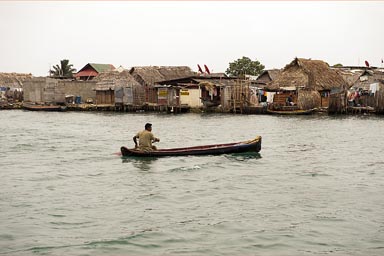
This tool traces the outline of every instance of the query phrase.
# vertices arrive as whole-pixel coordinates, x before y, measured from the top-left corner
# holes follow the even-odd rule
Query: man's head
[[[152,124],[150,123],[146,123],[145,126],[145,130],[151,130],[152,128]]]

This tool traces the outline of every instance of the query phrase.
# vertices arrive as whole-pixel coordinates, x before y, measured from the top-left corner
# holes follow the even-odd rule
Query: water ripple
[[[5,136],[0,135],[1,180],[0,193],[0,255],[24,256],[33,254],[44,255],[222,255],[331,255],[376,256],[384,254],[384,235],[383,200],[384,186],[382,133],[383,117],[342,117],[324,116],[288,117],[203,114],[170,115],[118,113],[34,113],[23,111],[0,111],[0,128]],[[264,137],[260,154],[232,154],[216,156],[149,158],[122,158],[117,152],[122,145],[132,146],[132,136],[147,122],[153,122],[155,135],[161,138],[160,147],[167,148],[246,140],[258,135]]]

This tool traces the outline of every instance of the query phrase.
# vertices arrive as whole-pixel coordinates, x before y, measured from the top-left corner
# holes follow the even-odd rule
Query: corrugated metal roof
[[[192,79],[195,81],[199,83],[205,82],[209,82],[217,86],[223,86],[234,85],[235,83],[235,81],[234,80],[222,79]]]
[[[99,73],[107,71],[111,71],[115,69],[115,67],[111,64],[103,64],[89,63],[89,65],[93,68]]]
[[[84,70],[79,72],[74,76],[77,77],[93,77],[98,75],[98,73],[96,71],[92,70]]]
[[[111,64],[103,64],[91,63],[87,63],[81,70],[80,68],[79,72],[74,76],[79,77],[79,75],[77,75],[83,71],[91,70],[92,69],[97,72],[95,76],[97,76],[97,74],[102,72],[111,71],[115,69],[115,67]]]

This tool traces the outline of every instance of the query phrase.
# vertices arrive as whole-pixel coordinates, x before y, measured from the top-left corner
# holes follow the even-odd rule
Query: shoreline
[[[148,104],[142,106],[124,105],[100,104],[70,104],[62,105],[62,109],[58,110],[36,109],[28,109],[23,106],[23,102],[17,102],[13,103],[7,102],[1,102],[0,106],[0,110],[14,110],[43,111],[51,111],[64,112],[68,111],[79,112],[116,112],[139,113],[165,113],[172,114],[195,113],[218,113],[227,114],[264,115],[299,115],[301,112],[293,113],[281,114],[272,113],[267,110],[267,107],[257,106],[244,107],[243,109],[230,110],[226,110],[219,107],[213,108],[192,108],[187,106],[177,107],[173,107],[164,105]],[[314,114],[341,115],[376,115],[380,116],[380,114],[376,113],[372,107],[348,107],[345,113],[330,114],[326,109],[314,109],[308,114],[312,115]],[[60,105],[45,104],[46,107],[53,106],[58,106]]]

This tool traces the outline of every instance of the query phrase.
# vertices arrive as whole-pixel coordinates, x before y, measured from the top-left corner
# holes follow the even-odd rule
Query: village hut
[[[93,79],[99,75],[100,73],[105,72],[111,71],[115,70],[115,67],[111,64],[102,64],[92,63],[88,63],[75,74],[74,77],[79,80],[88,81]]]
[[[211,109],[214,107],[219,107],[221,111],[229,111],[233,106],[233,99],[234,93],[232,90],[237,82],[237,78],[232,78],[225,76],[215,77],[211,74],[209,75],[197,75],[176,79],[162,81],[158,83],[164,85],[169,85],[180,88],[180,105],[187,105],[192,108],[202,108],[202,107]]]
[[[179,90],[179,100],[180,106],[185,106],[191,108],[198,108],[202,107],[201,94],[201,90],[198,82],[194,80],[194,79],[199,76],[194,75],[194,76],[187,77],[175,79],[167,80],[156,83],[165,87],[169,87],[178,88]]]
[[[298,107],[300,109],[325,108],[329,108],[330,104],[330,95],[333,94],[337,95],[337,99],[342,103],[337,106],[341,109],[335,110],[338,111],[345,108],[344,95],[347,88],[347,84],[343,79],[336,71],[331,69],[328,64],[323,61],[300,58],[295,58],[290,64],[286,65],[277,79],[267,84],[266,90],[278,92],[273,96],[273,105],[286,105],[286,98],[290,95],[292,95],[293,101]]]
[[[23,83],[27,80],[32,79],[32,74],[16,73],[0,73],[0,100],[10,102],[19,102],[23,101]]]
[[[122,107],[129,105],[139,106],[144,104],[144,100],[145,96],[143,87],[135,80],[128,70],[124,70],[120,71],[119,69],[112,71],[102,72],[95,78],[96,84],[95,90],[96,92],[96,104],[101,105],[116,105]]]
[[[154,86],[162,83],[159,82],[170,80],[194,76],[196,73],[192,71],[190,67],[184,66],[146,66],[142,67],[132,67],[129,72],[135,79],[138,82],[144,87],[146,96],[145,101],[149,104],[164,104],[164,99],[170,99],[168,94],[171,93],[172,97],[176,97],[180,94],[177,92],[178,88],[165,88],[160,86]]]
[[[378,113],[384,113],[384,69],[377,69],[367,68],[362,72],[350,88],[348,92],[349,94],[348,100],[349,106],[353,107],[357,107],[372,108]]]

